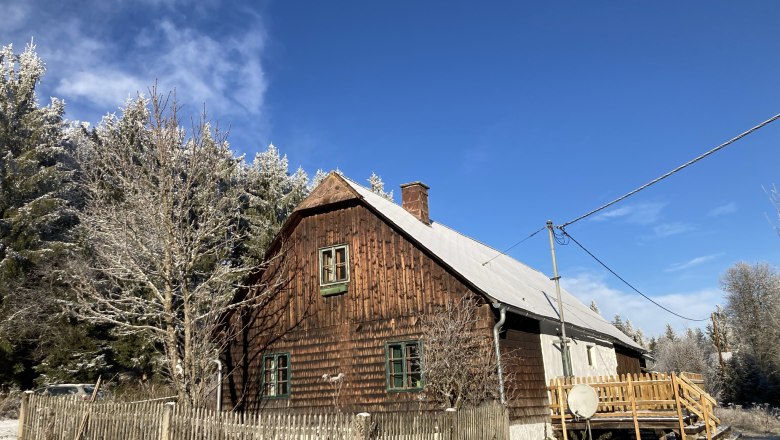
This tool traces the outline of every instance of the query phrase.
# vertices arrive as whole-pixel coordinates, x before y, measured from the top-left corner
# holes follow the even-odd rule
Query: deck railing
[[[564,440],[568,439],[566,425],[575,421],[575,417],[568,409],[568,396],[571,389],[578,384],[587,384],[594,388],[599,398],[597,411],[591,420],[605,422],[612,420],[628,419],[632,420],[637,438],[643,420],[673,417],[677,419],[677,427],[683,434],[686,425],[693,415],[704,422],[707,438],[711,440],[720,422],[713,412],[717,402],[703,390],[703,379],[701,375],[692,373],[671,374],[659,373],[627,374],[616,376],[573,377],[553,379],[548,388],[552,421],[561,424]]]

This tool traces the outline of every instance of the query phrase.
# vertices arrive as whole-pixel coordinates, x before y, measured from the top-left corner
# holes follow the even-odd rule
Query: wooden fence
[[[411,412],[364,414],[295,414],[276,411],[253,414],[225,412],[188,408],[169,403],[153,402],[138,403],[84,402],[61,397],[38,396],[27,394],[23,399],[19,423],[19,440],[26,440],[211,440],[369,440],[505,440],[509,439],[508,414],[505,407],[495,404],[453,412]]]
[[[703,388],[703,379],[701,375],[692,373],[671,374],[655,373],[647,374],[626,374],[618,376],[603,376],[560,378],[552,380],[548,388],[552,421],[560,423],[566,440],[566,424],[572,422],[575,417],[568,410],[567,398],[570,391],[576,384],[586,384],[594,388],[598,397],[597,411],[592,420],[601,422],[603,426],[609,426],[610,421],[618,422],[625,419],[631,420],[638,439],[641,424],[652,422],[658,424],[662,424],[661,418],[672,419],[675,428],[683,432],[687,421],[692,414],[704,422],[707,438],[711,439],[721,421],[712,413],[716,402]]]

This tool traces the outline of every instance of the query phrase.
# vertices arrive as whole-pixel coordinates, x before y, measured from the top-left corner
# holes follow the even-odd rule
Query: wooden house
[[[484,337],[499,345],[502,353],[514,353],[506,362],[506,393],[514,428],[530,434],[543,431],[550,418],[546,382],[563,374],[554,284],[549,277],[505,255],[495,258],[498,251],[429,219],[427,186],[419,182],[402,185],[402,205],[396,204],[333,172],[293,211],[268,254],[274,258],[257,279],[257,287],[246,294],[262,296],[261,305],[231,319],[234,341],[224,356],[228,374],[223,391],[224,406],[251,409],[266,407],[311,410],[339,407],[346,410],[375,412],[423,408],[420,394],[425,379],[419,367],[421,340],[418,318],[451,300],[470,295],[481,300],[480,316],[483,321]],[[570,293],[562,291],[574,375],[598,375],[639,372],[643,349]],[[495,341],[493,327],[503,319]]]

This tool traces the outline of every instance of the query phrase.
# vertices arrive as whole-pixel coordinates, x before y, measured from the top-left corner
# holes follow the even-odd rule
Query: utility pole
[[[713,327],[713,335],[715,340],[715,344],[718,352],[719,359],[721,371],[722,373],[724,370],[724,361],[722,351],[722,346],[716,318],[716,314],[714,312],[710,314]]]
[[[554,237],[553,222],[550,220],[547,221],[547,227],[549,234],[550,245],[553,268],[553,278],[550,279],[554,281],[557,295],[557,302],[560,321],[561,335],[562,364],[564,376],[569,377],[573,376],[572,372],[568,342],[566,334],[563,304],[559,282],[560,278],[558,274],[554,243]]]

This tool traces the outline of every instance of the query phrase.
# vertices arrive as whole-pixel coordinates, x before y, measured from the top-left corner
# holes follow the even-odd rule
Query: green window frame
[[[320,286],[327,286],[336,284],[349,282],[350,277],[349,268],[349,252],[348,245],[344,244],[321,248],[319,251],[319,266]]]
[[[290,357],[289,353],[274,353],[264,355],[262,359],[262,373],[261,377],[262,383],[261,387],[262,393],[262,397],[271,399],[276,398],[287,398],[290,394],[291,375],[290,364]]]
[[[400,391],[417,391],[423,389],[424,385],[424,378],[422,364],[422,341],[416,341],[386,342],[386,368],[387,390],[395,392]]]

